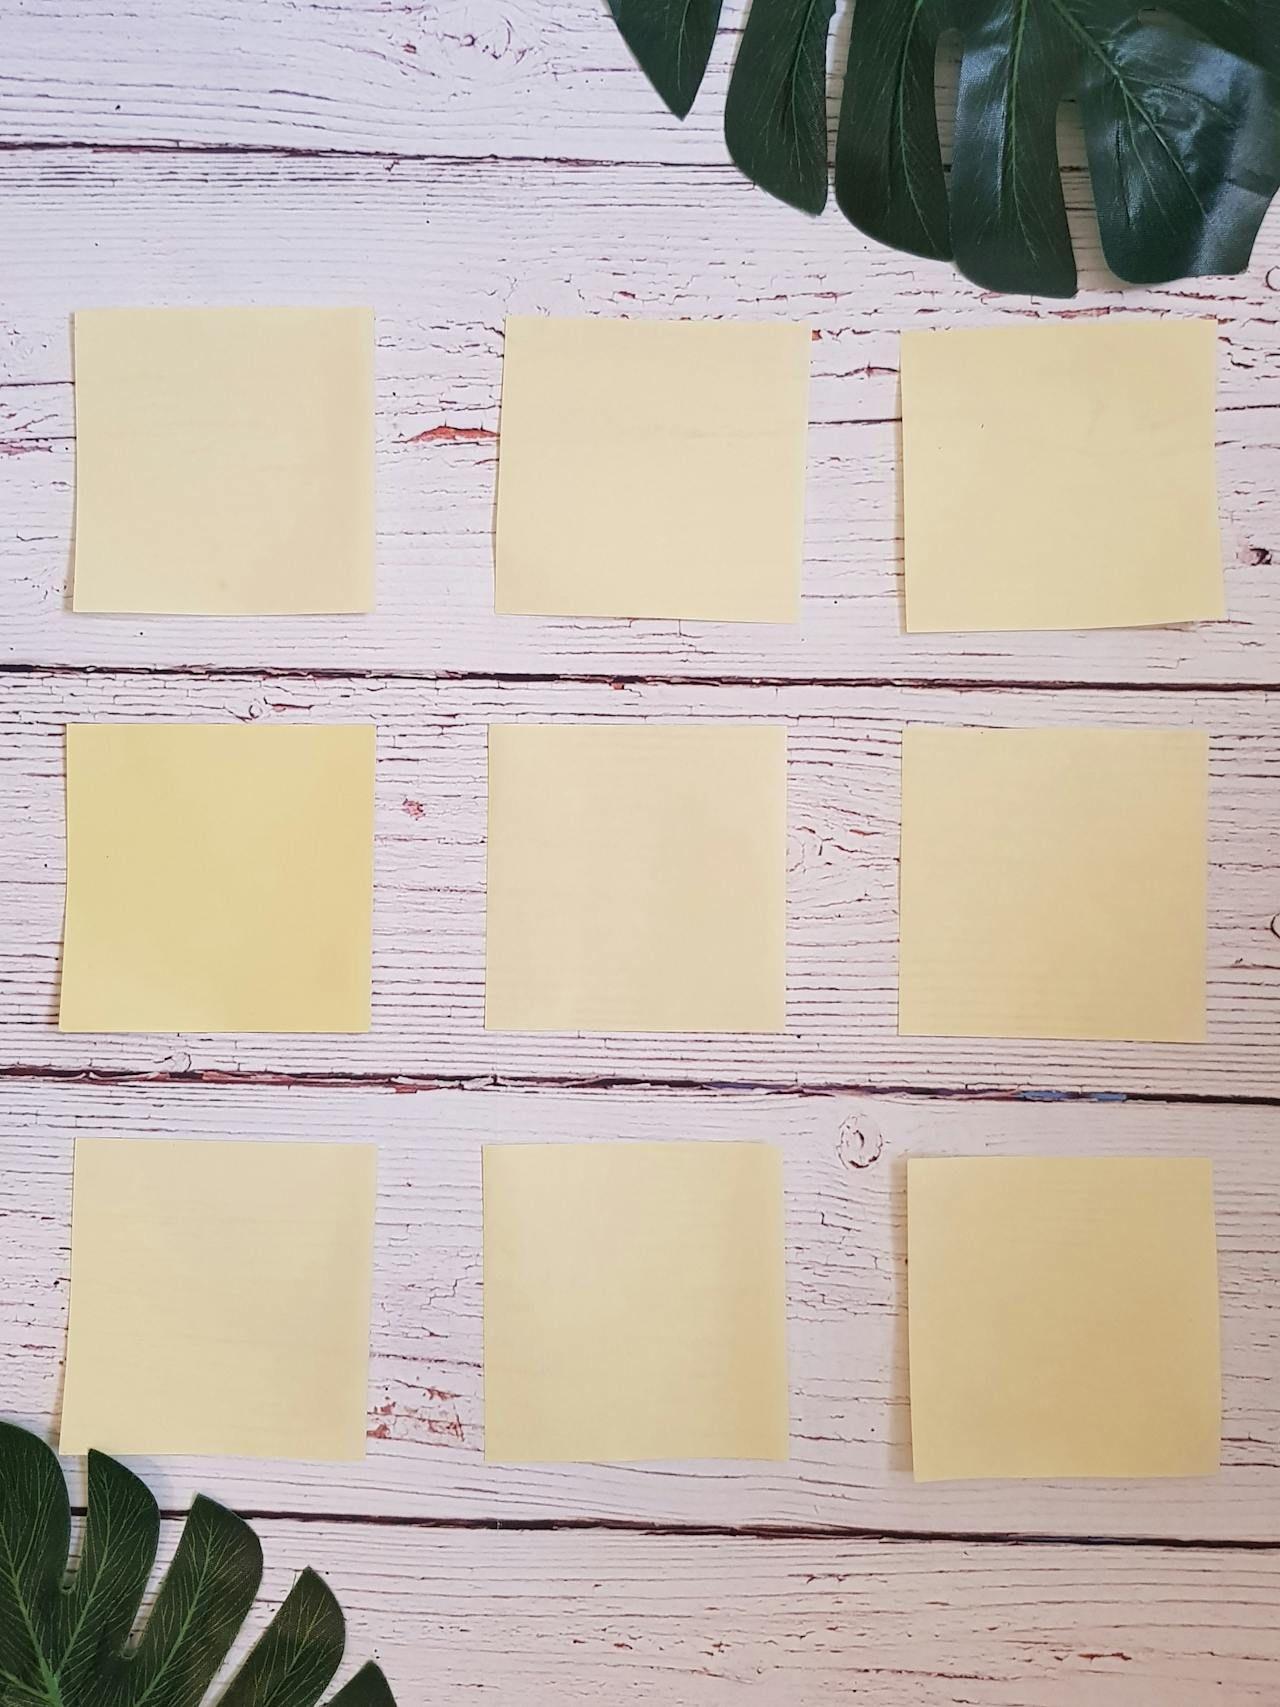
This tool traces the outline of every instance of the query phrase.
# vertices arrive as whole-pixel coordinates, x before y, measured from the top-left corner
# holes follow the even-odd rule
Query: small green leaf
[[[947,20],[942,0],[900,0],[887,6],[858,0],[860,29],[851,39],[834,162],[836,199],[848,219],[868,234],[894,247],[931,258],[946,259],[952,257],[947,192],[936,123],[935,70],[939,38]]]
[[[102,1453],[90,1453],[87,1514],[81,1560],[66,1586],[71,1513],[58,1459],[40,1439],[12,1425],[0,1423],[0,1707],[199,1707],[251,1609],[263,1570],[260,1544],[248,1524],[213,1501],[197,1497],[188,1515],[178,1546],[136,1646],[129,1643],[156,1554],[160,1519],[153,1497],[132,1473]],[[343,1616],[331,1592],[314,1572],[304,1571],[230,1685],[220,1707],[314,1707],[341,1662],[345,1637]],[[367,1664],[333,1699],[329,1707],[396,1707],[379,1668]]]
[[[80,1561],[71,1584],[62,1598],[60,1629],[52,1663],[63,1695],[69,1702],[86,1693],[109,1655],[122,1651],[129,1640],[155,1559],[159,1534],[159,1512],[152,1494],[135,1475],[111,1458],[91,1450],[88,1459],[88,1512]]]
[[[221,1700],[220,1707],[261,1707],[268,1702],[274,1707],[313,1707],[340,1665],[346,1637],[343,1616],[332,1593],[317,1574],[307,1569],[299,1578]]]
[[[64,1480],[56,1456],[42,1441],[14,1425],[0,1422],[0,1702],[31,1700],[59,1702],[51,1687],[54,1675],[51,1664],[57,1639],[61,1586],[67,1563],[70,1538],[70,1510]]]
[[[1060,0],[979,0],[982,17],[974,17],[965,31],[951,177],[951,227],[955,258],[962,271],[975,282],[998,290],[1064,296],[1074,294],[1077,277],[1065,209],[1057,151],[1057,113],[1075,70],[1075,44],[1063,18]]]
[[[370,1662],[364,1665],[343,1688],[332,1697],[329,1707],[395,1707],[395,1702],[385,1678],[378,1666]]]
[[[609,0],[610,10],[624,38],[645,73],[668,107],[681,119],[688,113],[698,92],[714,42],[721,11],[721,0]]]
[[[828,152],[826,92],[826,48],[835,0],[754,0],[732,73],[725,111],[725,134],[731,157],[750,179],[783,200],[807,212],[821,213],[827,198]]]

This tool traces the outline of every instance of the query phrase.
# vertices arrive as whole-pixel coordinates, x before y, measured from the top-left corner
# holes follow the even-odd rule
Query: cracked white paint
[[[9,529],[0,595],[0,659],[23,662],[277,667],[296,664],[342,669],[858,679],[1280,683],[1280,294],[1265,281],[1280,249],[1280,207],[1272,214],[1252,269],[1243,277],[1147,290],[1097,289],[1073,305],[991,297],[939,265],[913,261],[865,241],[836,217],[813,222],[728,175],[607,167],[571,172],[533,163],[405,163],[214,156],[54,153],[6,155],[0,239],[0,509]],[[1037,312],[1212,314],[1222,340],[1218,452],[1229,621],[1195,626],[1050,634],[908,635],[902,633],[897,361],[902,327],[987,323]],[[252,301],[373,302],[378,312],[377,612],[367,617],[252,620],[72,616],[68,604],[74,462],[69,315],[90,303]],[[802,621],[784,626],[496,617],[492,609],[492,524],[503,316],[507,310],[797,318],[815,328]]]
[[[1101,269],[1075,124],[1064,118],[1062,148],[1084,292],[1073,305],[1000,298],[859,237],[833,209],[814,222],[754,191],[727,164],[719,119],[743,6],[730,0],[702,98],[680,126],[635,71],[601,0],[193,0],[0,0],[0,667],[0,996],[0,1375],[4,1411],[47,1431],[58,1407],[67,1292],[71,1150],[75,1133],[378,1140],[380,1175],[367,1463],[348,1467],[179,1458],[138,1464],[170,1512],[201,1488],[263,1518],[269,1604],[305,1562],[323,1570],[347,1611],[351,1662],[376,1653],[405,1704],[475,1693],[522,1707],[836,1707],[1267,1707],[1280,1697],[1280,1555],[1228,1544],[1280,1540],[1280,720],[1280,559],[1280,211],[1243,277],[1124,290]],[[913,1485],[909,1471],[901,1203],[907,1154],[984,1151],[1210,1154],[1215,1161],[1224,1331],[1224,1472],[1205,1482]],[[1221,334],[1218,458],[1230,620],[1197,627],[1076,634],[908,637],[902,633],[896,336],[903,327],[1126,311],[1215,317]],[[375,1028],[365,1039],[64,1037],[53,1026],[62,906],[62,735],[68,718],[373,718],[379,727]],[[773,1139],[786,1154],[793,1456],[789,1465],[495,1467],[482,1462],[479,1152],[491,1137]],[[902,1040],[894,1032],[898,732],[911,720],[1202,725],[1212,732],[1209,1041],[1203,1048]],[[484,726],[491,718],[785,718],[790,731],[789,1032],[778,1038],[496,1037],[482,1030]],[[373,302],[378,312],[378,611],[369,617],[263,621],[72,617],[67,600],[74,466],[69,316],[77,306],[131,302]],[[803,619],[792,627],[495,618],[491,534],[502,321],[506,311],[801,318],[815,330]],[[650,1525],[646,1533],[466,1531],[498,1522]],[[1219,1549],[1086,1545],[1094,1536],[1217,1541]],[[1129,1103],[1015,1100],[1018,1091],[1126,1093]],[[912,1535],[893,1542],[816,1534],[828,1526]]]
[[[1280,695],[1263,693],[644,684],[445,682],[363,677],[347,679],[35,671],[11,679],[5,693],[15,727],[0,753],[0,821],[8,825],[10,860],[0,868],[0,1065],[164,1071],[179,1045],[172,1037],[64,1035],[54,1028],[63,898],[63,725],[68,721],[107,718],[373,720],[378,730],[372,1032],[353,1037],[187,1036],[179,1044],[196,1069],[467,1077],[485,1075],[821,1085],[1273,1096],[1280,1085],[1280,942],[1269,928],[1280,900]],[[1204,727],[1211,735],[1208,1040],[1205,1046],[903,1038],[896,1031],[897,880],[900,730],[911,721],[1021,726],[1058,722]],[[491,720],[649,718],[670,720],[757,719],[788,725],[788,1004],[785,1034],[598,1036],[488,1032],[483,1028],[486,729]]]
[[[4,1389],[38,1425],[56,1408],[65,1317],[72,1140],[78,1133],[378,1141],[380,1157],[367,1462],[362,1467],[190,1459],[153,1461],[143,1467],[169,1509],[201,1488],[249,1509],[431,1519],[849,1527],[914,1531],[1280,1540],[1280,1391],[1263,1377],[1280,1363],[1280,1225],[1270,1207],[1280,1187],[1275,1110],[1077,1102],[1031,1105],[1008,1101],[752,1092],[456,1088],[188,1083],[81,1084],[25,1078],[0,1081],[0,1128],[6,1148],[0,1191],[7,1282],[0,1296],[0,1364]],[[1214,1155],[1224,1302],[1224,1472],[1212,1481],[952,1485],[911,1482],[904,1327],[904,1174],[907,1155],[1035,1152]],[[790,1464],[502,1467],[483,1464],[479,1151],[492,1138],[633,1140],[671,1137],[773,1141],[784,1149],[793,1455]],[[849,1132],[875,1134],[875,1148],[851,1150]],[[25,1213],[36,1195],[44,1213]]]

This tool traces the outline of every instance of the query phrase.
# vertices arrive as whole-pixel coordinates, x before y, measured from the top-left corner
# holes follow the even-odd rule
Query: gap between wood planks
[[[109,155],[273,157],[306,160],[346,159],[371,162],[421,164],[450,168],[473,166],[528,166],[589,171],[626,169],[710,173],[741,181],[743,173],[729,160],[640,160],[530,154],[454,154],[385,149],[325,147],[264,143],[155,141],[108,143],[66,138],[20,140],[0,138],[0,154],[76,152]],[[1066,177],[1088,178],[1087,166],[1066,163],[1059,168]]]
[[[383,1527],[435,1531],[484,1531],[531,1534],[572,1532],[617,1533],[678,1540],[703,1538],[816,1543],[859,1541],[914,1544],[943,1543],[977,1546],[1058,1546],[1220,1552],[1280,1552],[1280,1541],[1247,1538],[1239,1539],[1150,1536],[1082,1536],[1034,1532],[983,1532],[843,1526],[818,1526],[771,1524],[719,1525],[704,1523],[683,1524],[621,1519],[454,1519],[378,1514],[279,1511],[243,1508],[236,1514],[250,1522]],[[182,1521],[187,1510],[162,1508],[159,1515],[165,1521]],[[86,1506],[71,1506],[72,1517],[86,1517]]]
[[[1050,692],[1257,695],[1280,693],[1280,681],[1263,683],[1181,678],[1174,680],[979,679],[932,676],[856,676],[825,677],[728,673],[719,675],[570,671],[465,671],[370,667],[307,667],[264,663],[257,665],[104,664],[63,665],[29,662],[0,663],[0,676],[47,679],[95,677],[143,678],[184,676],[195,679],[260,681],[271,680],[328,682],[390,681],[511,686],[576,686],[726,688],[810,688],[840,690],[933,690],[952,693],[1041,693]]]
[[[214,1085],[220,1087],[383,1090],[406,1095],[438,1091],[507,1092],[653,1092],[665,1095],[704,1095],[709,1092],[729,1096],[900,1098],[985,1102],[1135,1104],[1280,1108],[1280,1095],[1156,1091],[1128,1092],[973,1086],[951,1087],[881,1082],[695,1079],[561,1074],[547,1075],[347,1073],[209,1069],[163,1070],[87,1068],[15,1063],[0,1067],[0,1081],[30,1081],[127,1087]]]

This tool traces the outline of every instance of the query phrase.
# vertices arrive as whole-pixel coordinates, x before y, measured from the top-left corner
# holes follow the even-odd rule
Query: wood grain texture
[[[1265,694],[872,689],[790,687],[479,683],[52,673],[25,675],[6,684],[9,736],[0,750],[0,814],[11,829],[0,881],[0,1063],[37,1069],[196,1070],[653,1080],[850,1086],[976,1088],[1273,1096],[1280,1081],[1280,733],[1275,696]],[[373,1026],[368,1036],[94,1036],[60,1033],[54,1028],[63,903],[63,752],[66,721],[105,719],[374,721],[378,729]],[[901,727],[910,722],[1023,726],[1063,723],[1205,728],[1210,735],[1208,1042],[1201,1046],[899,1038],[896,1029],[897,875]],[[763,1036],[528,1034],[486,1032],[483,1025],[486,727],[494,720],[756,720],[785,723],[789,736],[788,1030]]]
[[[533,159],[568,168],[597,163],[668,163],[684,167],[728,165],[722,116],[729,75],[747,8],[743,0],[726,0],[708,70],[695,107],[684,121],[675,120],[638,70],[603,3],[543,0],[193,0],[177,30],[163,0],[136,0],[127,8],[104,7],[91,0],[44,0],[40,7],[10,6],[0,97],[4,141],[47,147],[70,141],[97,147],[202,148],[450,159]],[[847,17],[830,35],[828,110],[834,129],[848,38]],[[949,143],[957,80],[955,55],[943,51],[939,72],[943,147]],[[1069,172],[1084,164],[1078,126],[1066,120],[1060,147]]]
[[[346,1614],[348,1642],[341,1678],[374,1653],[403,1703],[482,1700],[504,1707],[668,1707],[675,1701],[694,1707],[821,1707],[851,1700],[868,1707],[1270,1707],[1280,1647],[1274,1614],[1280,1583],[1278,1556],[1136,1548],[1060,1547],[785,1538],[769,1542],[588,1533],[480,1534],[258,1521],[266,1560],[261,1598],[228,1665],[234,1667],[303,1566],[317,1568],[335,1590]],[[179,1526],[169,1521],[162,1530],[161,1558],[171,1556]]]
[[[0,513],[8,519],[0,594],[0,657],[17,663],[339,669],[376,671],[1067,682],[1280,683],[1280,226],[1274,209],[1248,274],[1148,290],[1106,287],[1084,213],[1077,220],[1092,291],[1074,307],[990,295],[936,266],[870,244],[835,216],[813,223],[726,173],[644,167],[273,159],[60,152],[0,154],[0,273],[5,281],[0,399]],[[1212,315],[1221,333],[1218,457],[1229,621],[1189,626],[1085,633],[912,635],[902,633],[897,336],[903,328],[1007,322],[1046,312]],[[75,454],[69,317],[78,306],[210,302],[374,302],[378,314],[378,611],[369,617],[270,619],[73,616],[68,607]],[[784,626],[495,617],[492,608],[492,524],[503,318],[507,311],[797,319],[814,328],[802,621]]]
[[[247,1510],[395,1515],[440,1522],[615,1522],[743,1526],[819,1526],[929,1533],[1155,1536],[1280,1541],[1280,1396],[1269,1377],[1280,1364],[1280,1225],[1271,1207],[1280,1191],[1280,1110],[1143,1104],[1040,1103],[722,1092],[472,1090],[273,1086],[46,1084],[0,1079],[0,1224],[6,1229],[5,1287],[0,1293],[0,1382],[41,1430],[57,1409],[67,1304],[71,1162],[77,1135],[377,1141],[379,1186],[367,1460],[361,1465],[311,1465],[189,1458],[134,1462],[169,1509],[203,1489]],[[1220,1252],[1224,1358],[1223,1471],[1213,1478],[1133,1482],[916,1484],[912,1481],[905,1334],[905,1161],[910,1154],[1190,1154],[1213,1159]],[[782,1147],[786,1185],[791,1462],[507,1467],[483,1462],[480,1150],[487,1141],[654,1139],[759,1139]]]
[[[53,0],[38,7],[9,4],[1,92],[4,138],[27,143],[197,145],[454,157],[526,156],[564,160],[725,161],[720,118],[740,6],[729,0],[711,74],[695,113],[683,126],[668,113],[635,66],[603,4],[575,4],[573,0],[262,0],[200,0],[184,10],[180,29],[163,0],[136,0],[127,7],[105,7],[92,0]]]
[[[71,1158],[76,1133],[377,1141],[380,1180],[367,1461],[354,1467],[200,1459],[138,1463],[171,1513],[202,1488],[261,1516],[270,1604],[308,1562],[326,1573],[349,1615],[351,1664],[376,1653],[404,1703],[483,1694],[496,1703],[800,1707],[1266,1707],[1280,1695],[1280,1230],[1280,724],[1280,208],[1242,277],[1123,289],[1102,265],[1075,115],[1064,113],[1060,142],[1083,293],[1072,305],[988,295],[938,266],[874,246],[831,210],[816,222],[770,201],[727,164],[722,100],[745,6],[729,0],[704,91],[686,123],[668,116],[596,0],[96,0],[0,0],[0,665],[0,917],[0,1384],[5,1412],[48,1434],[58,1414],[66,1315]],[[984,1153],[1209,1154],[1215,1165],[1224,1337],[1224,1470],[1202,1482],[913,1485],[905,1361],[903,1179],[908,1154]],[[62,727],[69,718],[372,718],[379,726],[375,1028],[367,1038],[62,1037],[53,1026],[63,903]],[[1128,312],[1213,316],[1222,337],[1217,439],[1229,621],[1192,627],[1076,634],[903,635],[897,334],[905,328]],[[1202,1048],[900,1041],[895,1034],[898,741],[905,721],[1205,726],[1212,734],[1210,1041]],[[793,1414],[791,1463],[501,1468],[483,1464],[479,1156],[486,1140],[672,1138],[775,1140],[785,1149]],[[490,1036],[483,1031],[484,728],[491,719],[785,719],[790,732],[789,1031],[779,1039]],[[72,617],[68,599],[75,469],[70,314],[83,305],[205,302],[373,303],[378,313],[378,611],[369,617],[268,621]],[[492,522],[503,317],[508,311],[798,319],[814,329],[803,619],[791,627],[496,618],[492,611]],[[848,16],[833,35],[830,104],[837,102]]]

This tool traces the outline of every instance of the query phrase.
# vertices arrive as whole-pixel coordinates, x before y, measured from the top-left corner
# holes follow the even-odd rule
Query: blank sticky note
[[[75,1152],[69,1336],[60,1446],[61,1452],[202,1453],[327,1460],[364,1457],[376,1151],[370,1145],[81,1138]]]
[[[486,1458],[506,1462],[695,1458],[785,1459],[788,1433],[782,1180],[779,1151],[755,1143],[604,1143],[489,1146],[484,1151],[484,1361]]]
[[[67,893],[60,1018],[63,1030],[114,1032],[355,1032],[368,1030],[370,1014],[374,735],[373,726],[122,724],[71,725],[67,731]]]
[[[373,316],[357,308],[92,309],[75,314],[76,468],[74,607],[77,611],[217,614],[361,612],[371,609],[373,588]]]
[[[785,1019],[785,933],[786,743],[781,728],[738,726],[511,726],[490,728],[486,1026],[499,1030],[768,1032],[782,1030]]]
[[[1191,1042],[1205,1037],[1207,737],[1201,732],[1091,728],[949,729],[911,727],[903,742],[899,1028],[902,1034]]]
[[[911,631],[1057,629],[1147,625],[1221,618],[1225,613],[1214,452],[1215,325],[1212,321],[1120,317],[1086,323],[1056,321],[1010,327],[903,333],[901,349],[907,628]]]
[[[804,326],[513,317],[506,322],[497,507],[496,608],[501,613],[792,622],[799,614],[810,335]]]
[[[1205,1475],[1218,1468],[1220,1423],[1219,1308],[1210,1162],[1191,1159],[1016,1158],[912,1159],[908,1165],[908,1258],[911,1419],[916,1480],[1018,1477],[1125,1477]]]

